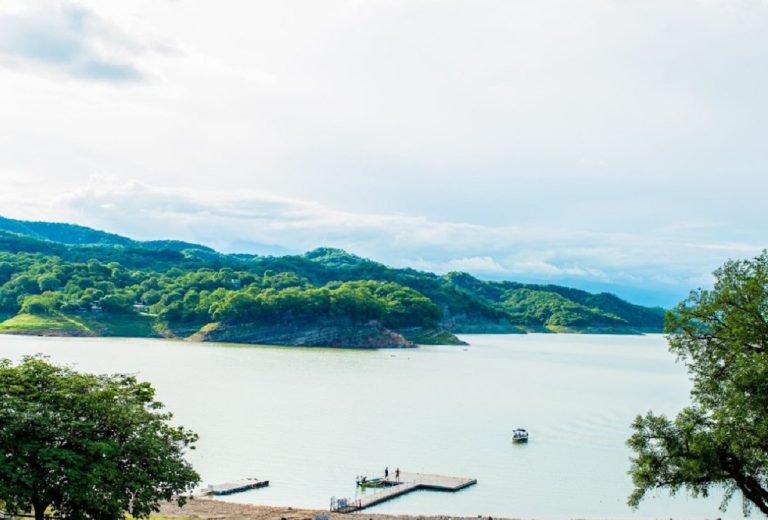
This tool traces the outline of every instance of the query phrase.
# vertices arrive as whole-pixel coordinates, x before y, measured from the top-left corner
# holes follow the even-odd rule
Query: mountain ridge
[[[352,333],[354,328],[368,327],[372,337],[386,338],[386,344],[408,346],[413,341],[459,343],[456,333],[586,332],[611,333],[661,332],[664,310],[635,305],[609,293],[594,293],[557,285],[481,280],[467,273],[436,274],[408,268],[393,268],[337,248],[321,247],[300,255],[268,256],[220,253],[206,246],[175,240],[141,242],[119,235],[72,224],[22,221],[0,217],[0,311],[12,317],[22,314],[64,314],[70,318],[105,307],[109,316],[130,313],[146,314],[157,335],[176,336],[172,330],[185,330],[184,336],[214,341],[227,330],[227,341],[238,340],[234,331],[248,331],[248,337],[288,337],[274,332],[262,334],[277,321],[292,329],[319,327],[342,332],[303,334],[304,338],[335,338],[339,346],[354,346],[343,335],[351,335],[360,344],[365,334]],[[13,320],[0,329],[14,332]],[[402,336],[394,341],[389,332]]]

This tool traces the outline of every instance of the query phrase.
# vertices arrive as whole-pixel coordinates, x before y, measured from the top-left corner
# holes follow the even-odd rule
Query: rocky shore
[[[320,515],[326,515],[329,520],[476,520],[480,519],[489,520],[489,516],[457,517],[443,515],[439,516],[370,514],[364,512],[352,514],[329,513],[328,511],[296,508],[231,503],[222,501],[198,498],[190,501],[181,509],[173,503],[163,504],[159,513],[153,516],[158,520],[162,517],[167,518],[197,520],[313,520]],[[495,517],[490,520],[508,520]]]
[[[287,321],[268,325],[262,324],[212,324],[205,327],[187,339],[194,341],[284,345],[291,346],[321,346],[355,348],[413,348],[417,345],[398,333],[387,328],[375,321],[364,324],[351,323],[345,320],[328,321],[308,323]]]
[[[218,342],[263,345],[308,346],[371,349],[388,348],[413,348],[419,345],[467,345],[452,333],[440,327],[415,327],[393,330],[376,320],[360,323],[345,318],[306,320],[285,319],[269,323],[248,322],[244,323],[177,323],[172,326],[164,322],[155,322],[153,317],[138,314],[80,313],[69,313],[56,312],[45,315],[19,314],[4,321],[0,317],[0,334],[11,334],[64,337],[132,337],[163,338],[200,342]]]
[[[429,329],[417,327],[400,330],[392,330],[375,321],[364,323],[357,323],[344,319],[334,320],[316,320],[309,322],[288,320],[271,324],[232,324],[218,323],[208,324],[186,339],[192,341],[282,345],[293,346],[322,346],[352,348],[413,348],[420,344],[466,345],[453,334],[441,328]]]

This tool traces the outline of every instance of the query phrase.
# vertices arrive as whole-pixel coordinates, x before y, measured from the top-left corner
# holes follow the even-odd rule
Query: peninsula
[[[436,274],[410,269],[396,269],[337,249],[320,248],[301,255],[271,256],[220,253],[206,246],[178,241],[137,241],[122,236],[72,224],[21,221],[0,217],[0,333],[66,336],[164,337],[190,340],[261,344],[371,348],[413,347],[417,344],[462,344],[455,334],[470,333],[578,332],[628,334],[662,331],[663,310],[631,304],[609,293],[594,294],[562,286],[526,284],[509,281],[483,281],[465,273]]]

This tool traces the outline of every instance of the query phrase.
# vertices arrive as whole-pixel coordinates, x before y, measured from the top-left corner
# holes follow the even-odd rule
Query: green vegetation
[[[103,314],[99,316],[92,316],[85,314],[67,314],[60,312],[50,312],[52,313],[32,314],[20,313],[0,323],[0,332],[35,335],[63,335],[138,337],[150,337],[159,335],[154,328],[155,321],[151,317],[135,314]]]
[[[430,343],[457,342],[451,332],[522,332],[526,330],[628,332],[661,331],[663,311],[632,305],[610,294],[593,294],[563,287],[482,281],[462,272],[440,276],[411,269],[396,269],[335,249],[321,248],[302,255],[271,257],[220,254],[204,246],[175,241],[141,242],[79,226],[0,219],[0,315],[11,317],[0,324],[0,332],[134,336],[191,336],[212,322],[231,332],[243,324],[251,329],[276,325],[316,327],[333,323],[346,327],[374,322],[416,340]],[[207,338],[215,338],[215,334],[202,334]]]
[[[439,329],[426,330],[420,329],[415,329],[413,330],[402,330],[401,332],[406,339],[420,345],[466,345],[467,343],[458,339],[452,334],[445,330]]]
[[[43,357],[27,357],[16,366],[7,360],[0,360],[0,499],[11,514],[32,511],[39,520],[51,509],[65,518],[123,519],[127,513],[136,518],[145,518],[158,509],[161,502],[175,499],[183,505],[182,493],[190,492],[199,481],[198,475],[184,459],[185,451],[194,447],[197,436],[184,428],[170,425],[171,414],[163,411],[163,405],[154,399],[154,389],[147,383],[141,383],[131,376],[122,375],[100,376],[77,373],[68,368],[51,365]]]
[[[543,325],[548,328],[565,327],[573,327],[595,325],[623,325],[623,320],[617,316],[591,308],[568,299],[557,293],[531,289],[515,289],[507,292],[502,304],[510,313],[514,321],[531,326]]]
[[[637,506],[647,492],[655,488],[667,488],[674,493],[683,488],[694,496],[706,496],[712,488],[726,490],[722,510],[736,491],[742,494],[745,517],[753,506],[768,515],[768,370],[768,251],[752,260],[728,262],[715,272],[716,282],[712,291],[697,290],[668,315],[666,327],[671,351],[687,365],[693,384],[690,406],[682,410],[673,420],[651,413],[637,417],[633,425],[635,432],[627,443],[636,453],[630,472],[636,488],[629,499],[630,505]]]
[[[0,324],[0,332],[9,332],[36,335],[41,335],[61,333],[67,333],[70,335],[93,335],[88,327],[74,319],[68,319],[61,313],[46,315],[20,314],[13,317]]]

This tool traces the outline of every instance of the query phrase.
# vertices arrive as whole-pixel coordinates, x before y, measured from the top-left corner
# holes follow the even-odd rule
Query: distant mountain
[[[133,245],[134,241],[116,234],[100,231],[86,227],[72,224],[44,222],[24,221],[0,217],[0,230],[11,232],[39,239],[52,241],[70,245],[115,245],[126,246]]]
[[[135,247],[157,250],[165,249],[179,251],[187,249],[197,249],[205,251],[214,252],[212,248],[205,246],[176,240],[138,241],[119,235],[74,224],[26,221],[11,219],[0,216],[0,231],[5,231],[43,240],[69,245],[110,246]]]
[[[413,341],[423,343],[457,343],[454,333],[585,332],[606,333],[661,332],[664,310],[635,305],[608,293],[595,294],[562,286],[483,281],[463,272],[442,275],[410,269],[397,269],[333,248],[319,248],[301,255],[267,256],[219,253],[209,247],[173,240],[143,242],[81,226],[60,223],[30,222],[0,218],[0,313],[11,318],[0,325],[0,331],[46,333],[67,330],[66,334],[107,335],[161,335],[214,341],[270,342],[284,344],[327,344],[341,346],[404,346]],[[113,325],[127,318],[144,324],[137,328]],[[72,332],[72,323],[83,324]]]

